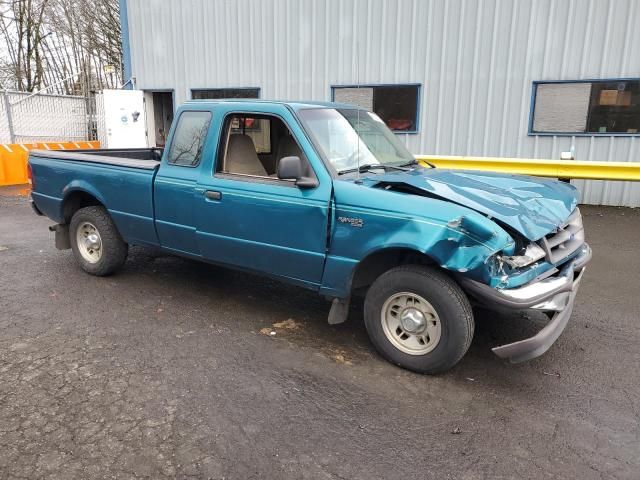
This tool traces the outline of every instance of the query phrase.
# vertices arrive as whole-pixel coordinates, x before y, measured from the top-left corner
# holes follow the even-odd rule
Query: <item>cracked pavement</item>
[[[515,340],[540,329],[541,315],[476,312],[476,335],[469,353],[451,373],[434,377],[421,376],[394,367],[378,357],[367,340],[360,306],[353,306],[349,323],[331,327],[325,323],[330,304],[313,293],[257,277],[133,247],[123,271],[106,279],[85,275],[74,263],[70,251],[56,251],[46,218],[34,216],[25,197],[10,196],[0,189],[0,478],[204,478],[221,479],[294,478],[314,479],[429,478],[496,478],[637,479],[640,468],[640,316],[638,239],[640,235],[640,210],[583,206],[588,241],[594,249],[594,258],[585,275],[571,321],[563,335],[545,356],[521,365],[506,365],[489,351],[492,346]]]

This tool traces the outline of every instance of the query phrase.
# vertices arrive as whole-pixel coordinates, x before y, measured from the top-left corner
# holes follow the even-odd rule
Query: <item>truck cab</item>
[[[219,263],[261,272],[313,288],[321,286],[330,224],[329,217],[333,180],[290,109],[285,104],[255,103],[250,109],[231,102],[210,103],[193,102],[181,107],[154,185],[156,225],[159,242],[165,249]],[[286,157],[299,159],[292,174],[278,176],[278,166],[287,167],[280,161]]]

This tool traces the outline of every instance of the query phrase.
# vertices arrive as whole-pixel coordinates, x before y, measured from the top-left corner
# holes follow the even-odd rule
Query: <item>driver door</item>
[[[284,107],[269,105],[270,111],[260,110],[249,112],[226,111],[222,120],[223,126],[213,172],[202,172],[197,189],[196,239],[202,256],[211,261],[285,278],[312,288],[317,288],[321,282],[326,253],[331,180],[326,171],[318,171],[322,166],[313,149],[290,112]],[[309,172],[320,180],[315,188],[301,189],[291,181],[279,180],[275,174],[282,135],[286,131],[292,134],[308,165]]]

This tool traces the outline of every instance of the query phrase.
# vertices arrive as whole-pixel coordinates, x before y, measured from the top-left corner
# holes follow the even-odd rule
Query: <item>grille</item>
[[[567,257],[580,248],[584,242],[585,239],[582,218],[579,210],[577,207],[569,217],[566,223],[540,240],[539,245],[545,252],[547,261],[554,264]]]

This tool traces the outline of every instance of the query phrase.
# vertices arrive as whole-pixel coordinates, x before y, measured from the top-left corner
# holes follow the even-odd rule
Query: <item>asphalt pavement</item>
[[[452,372],[434,377],[418,375],[388,364],[375,353],[364,330],[361,306],[354,306],[348,323],[330,327],[326,322],[330,303],[310,292],[251,275],[132,247],[126,266],[112,277],[96,278],[83,273],[75,264],[70,251],[56,251],[48,219],[33,215],[26,198],[0,189],[0,478],[35,478],[396,479],[562,478],[567,479],[640,479],[640,210],[583,206],[586,233],[595,255],[585,275],[569,327],[546,355],[522,365],[510,365],[493,356],[489,348],[530,335],[544,324],[544,315],[476,312],[476,334],[469,353]]]

